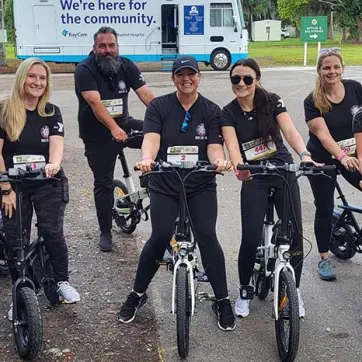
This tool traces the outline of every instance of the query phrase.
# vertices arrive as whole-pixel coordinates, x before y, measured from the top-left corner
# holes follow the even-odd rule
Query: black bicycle
[[[342,203],[335,208],[333,212],[332,225],[332,230],[330,242],[330,251],[339,258],[345,260],[350,259],[357,253],[362,253],[362,233],[361,228],[353,213],[362,214],[362,207],[355,205],[349,203],[346,198],[340,186],[337,181],[336,188],[338,195],[338,199],[340,199]],[[337,175],[341,172],[337,170]]]
[[[114,203],[112,211],[112,215],[118,227],[127,234],[132,234],[141,220],[147,221],[149,218],[148,213],[149,207],[149,202],[146,201],[146,207],[144,204],[145,200],[149,198],[149,193],[143,182],[145,182],[145,178],[141,175],[141,188],[136,187],[125,156],[124,150],[122,148],[118,156],[123,172],[123,176],[124,182],[115,178],[113,181],[113,185]],[[131,130],[128,134],[128,139],[131,139],[144,136],[142,131],[135,131]]]
[[[12,290],[12,310],[13,318],[12,322],[15,342],[19,356],[26,360],[31,360],[35,358],[41,350],[43,341],[43,327],[42,318],[37,296],[42,287],[51,305],[54,306],[59,303],[59,298],[53,274],[52,266],[45,248],[43,239],[41,235],[41,231],[37,224],[38,236],[34,241],[30,242],[27,230],[23,230],[22,209],[22,182],[26,180],[54,182],[55,178],[46,178],[43,170],[38,170],[26,171],[19,169],[9,169],[9,171],[0,173],[0,182],[11,182],[13,188],[16,194],[16,208],[15,215],[16,219],[17,241],[14,250],[16,256],[15,267],[18,273],[19,277],[13,285]]]
[[[317,167],[312,164],[286,164],[279,166],[267,162],[256,165],[238,165],[238,170],[251,170],[253,178],[258,177],[274,176],[279,177],[283,180],[283,208],[281,218],[275,223],[274,216],[274,200],[276,189],[271,187],[268,193],[268,202],[265,217],[264,226],[259,244],[252,278],[255,286],[255,294],[261,299],[265,299],[270,289],[274,293],[273,314],[275,321],[275,326],[277,345],[280,358],[282,362],[293,362],[298,352],[300,327],[299,316],[299,305],[294,270],[290,263],[292,252],[290,248],[293,237],[293,224],[289,219],[290,211],[293,212],[290,195],[291,189],[300,176],[314,176],[323,175],[322,171],[334,170],[336,166],[329,166]],[[290,173],[298,173],[294,180],[290,180]],[[279,171],[284,171],[284,174]]]
[[[173,273],[172,300],[172,313],[176,315],[177,340],[178,352],[181,358],[186,358],[189,353],[190,320],[195,311],[195,286],[194,279],[198,282],[204,282],[208,281],[204,273],[199,270],[198,261],[196,250],[197,236],[194,229],[188,207],[185,187],[185,183],[189,176],[197,172],[218,173],[215,166],[202,162],[191,165],[186,162],[182,162],[179,164],[173,164],[160,161],[152,170],[144,175],[165,174],[176,174],[180,182],[180,206],[179,215],[176,221],[174,236],[167,249],[172,257],[158,262],[161,265],[166,265]]]
[[[0,276],[5,276],[9,274],[9,270],[7,253],[7,249],[5,235],[3,230],[2,219],[0,222]]]

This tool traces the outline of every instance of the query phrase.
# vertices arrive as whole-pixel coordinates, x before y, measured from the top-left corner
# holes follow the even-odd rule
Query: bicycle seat
[[[361,213],[362,215],[362,207],[355,205],[350,204],[348,205],[338,205],[338,207],[342,209],[347,210],[354,212]]]

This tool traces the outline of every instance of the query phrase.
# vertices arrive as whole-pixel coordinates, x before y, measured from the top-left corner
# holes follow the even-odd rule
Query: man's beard
[[[102,73],[108,76],[112,76],[118,73],[118,72],[121,67],[121,61],[119,57],[120,56],[117,56],[111,59],[107,58],[108,54],[107,55],[95,54],[95,56],[96,62]]]

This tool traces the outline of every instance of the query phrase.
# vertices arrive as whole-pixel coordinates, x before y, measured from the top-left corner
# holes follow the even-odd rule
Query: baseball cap
[[[172,73],[173,75],[180,71],[181,69],[188,68],[193,70],[197,73],[199,73],[199,67],[197,62],[195,58],[191,56],[184,55],[179,57],[175,59],[172,68]]]

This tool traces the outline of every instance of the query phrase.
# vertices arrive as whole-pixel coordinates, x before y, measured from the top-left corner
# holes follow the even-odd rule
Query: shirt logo
[[[119,89],[119,93],[127,93],[127,88],[125,83],[122,79],[121,81],[119,81],[118,85]]]
[[[144,82],[145,80],[143,75],[141,74],[140,73],[139,80],[140,81]]]
[[[207,139],[206,133],[206,129],[204,123],[200,123],[196,128],[196,134],[195,138],[196,140],[200,140]]]
[[[49,142],[49,129],[48,125],[45,125],[40,129],[41,139],[42,137],[41,142]]]
[[[58,130],[59,133],[63,133],[64,125],[62,123],[58,122],[57,121],[57,126],[52,127],[56,130]]]
[[[352,116],[354,116],[359,110],[360,112],[361,106],[362,105],[353,105],[351,108],[350,113],[351,111]]]

